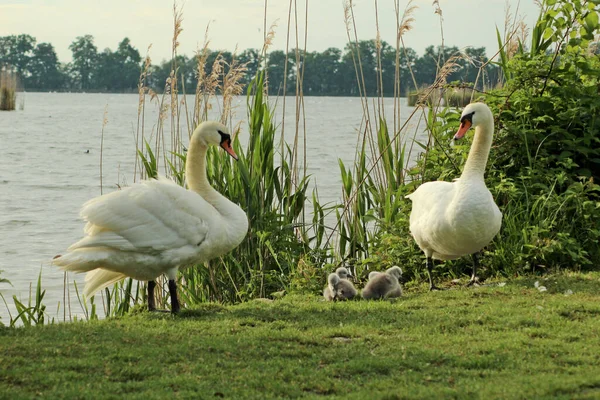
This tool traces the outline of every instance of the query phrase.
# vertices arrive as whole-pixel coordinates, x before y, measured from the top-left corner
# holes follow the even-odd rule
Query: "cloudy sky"
[[[71,54],[67,47],[78,36],[91,33],[100,52],[107,47],[113,50],[124,37],[128,37],[143,56],[148,46],[153,45],[150,54],[155,62],[170,58],[173,27],[171,0],[0,0],[0,36],[25,33],[32,35],[39,41],[53,44],[62,62],[71,61]],[[211,49],[233,50],[237,46],[240,50],[261,47],[263,42],[264,8],[265,0],[188,0],[179,2],[183,7],[184,18],[179,53],[191,56],[203,42],[206,29],[210,22],[209,36]],[[448,46],[468,47],[486,47],[489,56],[497,50],[495,26],[503,29],[507,4],[521,15],[530,26],[540,12],[532,0],[439,0],[442,11],[444,43]],[[303,48],[305,23],[308,27],[306,48],[310,51],[321,51],[329,47],[343,47],[347,42],[342,0],[308,0],[308,12],[305,7],[307,0],[297,0],[299,44]],[[407,0],[354,0],[354,9],[359,39],[370,39],[376,36],[375,3],[378,3],[379,24],[382,38],[392,45],[395,41],[396,22],[393,4],[397,1],[403,11],[407,4]],[[421,54],[427,46],[441,44],[440,21],[431,0],[412,0],[415,7],[413,29],[405,35],[405,44]],[[285,49],[288,26],[289,0],[267,0],[267,26],[277,22],[276,35],[271,49]],[[292,14],[290,48],[295,46],[295,23]]]

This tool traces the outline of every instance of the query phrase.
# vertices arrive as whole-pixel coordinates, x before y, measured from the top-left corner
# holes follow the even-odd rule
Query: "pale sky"
[[[48,42],[54,45],[61,63],[71,61],[69,45],[76,37],[91,34],[99,51],[109,48],[114,51],[123,38],[128,37],[143,57],[148,46],[152,44],[150,54],[155,64],[170,57],[173,26],[172,9],[173,3],[169,0],[0,0],[0,36],[25,33],[34,36],[38,42]],[[183,7],[183,31],[180,36],[178,53],[190,56],[203,43],[207,25],[210,21],[209,37],[212,50],[232,50],[237,46],[239,50],[262,47],[265,0],[188,0],[179,2]],[[444,42],[446,46],[469,47],[486,47],[488,57],[497,51],[495,25],[503,31],[506,5],[509,4],[513,12],[519,7],[519,13],[531,27],[540,12],[532,0],[504,0],[439,0],[443,15]],[[329,47],[343,48],[347,42],[342,0],[302,0],[297,0],[299,47],[304,47],[304,26],[307,18],[307,51],[322,51]],[[378,5],[381,38],[394,46],[396,26],[394,3],[398,2],[402,11],[409,1],[403,0],[354,0],[354,9],[359,39],[371,39],[376,37],[375,14],[376,1]],[[441,44],[440,21],[431,0],[412,0],[418,8],[414,13],[413,29],[404,36],[405,44],[414,49],[421,55],[427,46]],[[288,23],[289,0],[267,0],[267,25],[277,21],[275,38],[271,49],[285,49]],[[292,16],[290,48],[295,47],[295,27]],[[304,11],[308,1],[308,14]]]

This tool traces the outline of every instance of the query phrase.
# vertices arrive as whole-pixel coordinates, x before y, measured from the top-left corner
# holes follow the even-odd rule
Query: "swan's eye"
[[[220,144],[221,144],[228,141],[230,144],[231,142],[231,140],[230,135],[219,130],[218,133],[219,133],[221,137],[221,141]]]
[[[475,111],[474,111],[470,113],[462,116],[460,120],[461,123],[465,123],[463,122],[468,121],[471,123],[472,123],[472,119],[474,114],[475,114]]]

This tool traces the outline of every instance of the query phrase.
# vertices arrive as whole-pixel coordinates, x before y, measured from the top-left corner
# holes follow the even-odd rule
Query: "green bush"
[[[484,99],[496,117],[496,132],[486,172],[486,183],[503,213],[503,225],[500,233],[486,249],[481,263],[489,274],[515,274],[549,268],[596,269],[600,258],[600,187],[597,183],[600,178],[600,59],[585,47],[574,45],[588,43],[590,32],[598,32],[598,2],[584,2],[584,6],[571,7],[566,1],[547,1],[537,26],[555,30],[533,38],[539,42],[527,53],[523,48],[511,61],[503,56],[502,65],[506,79],[504,86],[487,94]],[[434,180],[450,180],[459,176],[470,146],[468,140],[450,149],[451,135],[457,130],[459,113],[446,109],[433,118],[429,126],[433,140],[411,172],[414,188],[422,182]],[[397,263],[414,263],[411,253],[396,250],[413,246],[408,231],[408,218],[402,217],[397,220],[395,231],[400,233],[395,242],[380,240],[374,252],[397,254]],[[469,257],[438,265],[448,277],[468,271],[472,262]],[[549,35],[554,32],[575,32],[570,35]]]

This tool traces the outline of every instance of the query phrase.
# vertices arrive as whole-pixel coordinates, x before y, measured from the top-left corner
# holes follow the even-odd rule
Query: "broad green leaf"
[[[588,13],[588,14],[585,18],[585,24],[586,24],[589,31],[593,31],[597,29],[599,20],[598,15],[596,12],[592,11]]]

